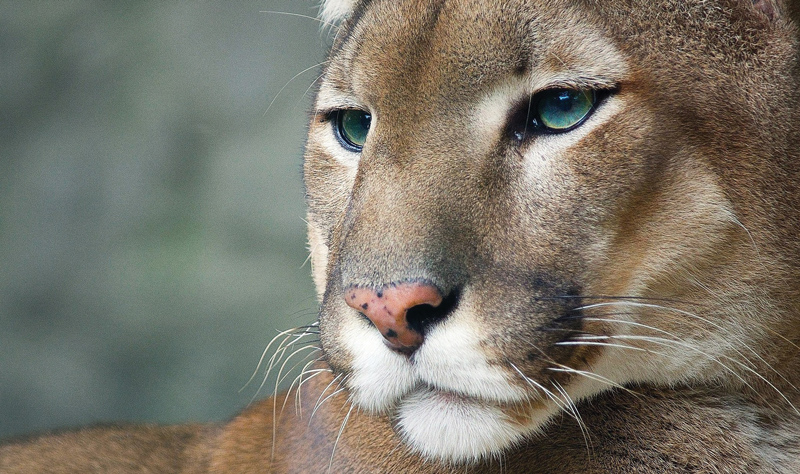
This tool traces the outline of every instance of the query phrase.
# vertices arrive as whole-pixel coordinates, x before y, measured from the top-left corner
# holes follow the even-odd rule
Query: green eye
[[[596,100],[596,92],[590,89],[585,90],[567,89],[553,89],[540,92],[536,107],[537,116],[541,126],[554,132],[562,132],[570,130],[583,122],[590,114],[594,107]]]
[[[344,109],[336,112],[335,121],[335,130],[337,137],[342,145],[346,148],[352,151],[360,151],[365,143],[371,124],[371,114],[361,110],[353,109]]]

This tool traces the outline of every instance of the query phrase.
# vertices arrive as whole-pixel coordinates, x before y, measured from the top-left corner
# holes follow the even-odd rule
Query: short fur
[[[222,427],[103,427],[18,441],[0,447],[0,472],[221,472],[529,473],[800,472],[800,200],[798,3],[769,0],[554,0],[549,2],[456,0],[328,0],[320,11],[327,22],[341,22],[315,103],[305,160],[310,248],[321,308],[318,326],[285,335],[290,345],[320,333],[322,357],[290,393],[260,402]],[[347,288],[380,289],[408,282],[433,284],[451,303],[445,316],[424,328],[424,343],[410,356],[389,350],[378,331],[343,299]],[[591,117],[567,133],[513,133],[516,118],[535,94],[552,87],[604,91]],[[342,144],[335,132],[337,110],[362,109],[373,117],[363,151]]]

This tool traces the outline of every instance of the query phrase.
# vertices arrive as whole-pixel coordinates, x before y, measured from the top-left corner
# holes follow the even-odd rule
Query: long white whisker
[[[284,84],[272,100],[263,114],[265,118],[269,111],[281,94],[295,79],[309,71],[317,68],[330,61],[323,61],[307,68],[303,70],[296,74]]]
[[[525,382],[542,392],[549,399],[563,412],[572,417],[572,415],[567,408],[564,401],[557,397],[553,392],[534,380],[525,375],[521,371],[515,364],[509,363],[512,368],[518,373]]]
[[[775,390],[795,411],[799,411],[778,388],[749,365],[739,360],[723,354],[720,356],[738,365],[761,380]],[[605,322],[620,323],[648,329],[668,336],[675,341],[683,341],[682,338],[668,331],[639,323],[630,321],[602,318],[587,317],[586,320],[593,320]],[[760,361],[773,372],[790,385],[793,389],[797,390],[797,388],[769,363],[763,359],[760,355],[741,339],[737,339],[740,343]],[[727,332],[724,328],[708,320],[697,315],[672,308],[665,307],[658,305],[650,305],[648,306],[668,310],[672,310],[677,311],[684,315],[696,318],[701,321],[709,324],[723,331]],[[747,362],[752,363],[752,361],[733,346],[734,352]],[[719,360],[698,350],[698,352],[725,367]]]
[[[380,464],[381,466],[385,466],[388,465],[390,459],[393,459],[393,455],[399,450],[404,448],[403,444],[399,440],[395,442],[395,447],[393,448],[389,451],[387,453],[384,457]]]
[[[342,374],[338,374],[337,376],[332,379],[329,383],[321,392],[316,403],[315,404],[315,410],[320,405],[320,401],[331,386],[335,384],[342,376]],[[313,414],[312,412],[312,416],[313,418]]]
[[[275,351],[268,360],[264,378],[259,389],[263,387],[276,363],[282,359],[286,352],[288,350],[298,343],[302,338],[313,335],[317,337],[318,333],[314,329],[318,322],[306,327],[299,333],[296,332],[287,334],[277,347]]]
[[[324,75],[324,74],[325,73],[318,75],[316,79],[315,78],[307,88],[301,97],[296,103],[292,110],[293,110],[293,112],[306,96],[308,93],[314,86]],[[311,254],[310,253],[309,255],[306,259],[306,263],[311,256]],[[305,261],[304,264],[302,265],[305,265]]]
[[[306,346],[297,350],[285,359],[285,360],[279,371],[276,381],[273,396],[277,397],[279,385],[283,382],[284,378],[290,374],[294,369],[304,362],[306,358],[311,356],[313,353],[321,350],[320,348],[313,346]],[[307,354],[296,363],[292,367],[283,378],[281,376],[284,366],[294,355],[298,354],[307,349],[314,349],[311,353]],[[291,391],[291,385],[288,390],[282,406],[281,413],[282,413],[289,398],[289,394]]]
[[[556,372],[572,373],[578,375],[597,381],[626,392],[638,397],[640,394],[608,378],[592,372],[584,371],[568,367],[559,363],[559,367],[549,367],[548,370]]]
[[[309,418],[309,424],[314,416],[316,412],[322,405],[326,401],[338,393],[344,390],[341,386],[345,379],[343,378],[341,373],[331,380],[331,381],[320,394],[320,395],[315,405]],[[323,399],[324,395],[328,390],[334,383],[337,383],[337,389],[335,390],[328,396]]]
[[[306,345],[308,346],[303,346],[297,349],[285,358],[278,371],[278,375],[277,375],[273,394],[277,394],[279,386],[290,373],[292,369],[296,368],[299,364],[303,363],[304,359],[302,359],[295,364],[287,373],[288,374],[282,376],[284,370],[287,363],[296,355],[300,354],[305,351],[312,350],[311,354],[307,354],[305,357],[309,357],[312,353],[317,351],[321,351],[321,347],[310,345]]]
[[[350,404],[350,408],[344,418],[336,438],[331,455],[329,463],[328,471],[330,474],[332,467],[333,461],[337,446],[343,432],[349,420],[351,414],[355,406],[356,405]]]
[[[289,388],[289,392],[295,389],[295,411],[298,416],[302,417],[302,404],[301,393],[302,385],[307,381],[313,378],[323,372],[329,371],[329,369],[319,369],[309,370],[309,367],[320,360],[320,358],[309,360],[299,374],[292,382]]]
[[[245,384],[239,391],[240,392],[246,388],[254,379],[258,373],[273,343],[279,338],[283,336],[298,330],[300,328],[292,328],[280,332],[275,336],[271,340],[263,351],[258,363],[252,375]]]
[[[674,344],[694,351],[706,357],[710,360],[718,364],[742,382],[746,386],[756,393],[759,392],[741,376],[737,372],[717,358],[705,352],[690,344],[670,339],[656,338],[645,336],[631,336],[619,335],[611,337],[618,339],[645,340],[644,341],[668,346]],[[740,361],[724,355],[722,357],[730,361],[739,366],[746,371],[754,375],[765,383],[770,387],[800,416],[800,411],[795,406],[780,390],[763,376],[753,369]]]
[[[302,352],[304,350],[311,349],[320,350],[313,346],[304,346],[295,351],[285,359],[279,370],[272,399],[273,403],[273,417],[272,456],[274,456],[275,442],[277,435],[277,420],[279,416],[282,416],[283,412],[290,395],[290,390],[286,392],[283,402],[281,406],[280,415],[277,410],[278,391],[278,387],[281,381],[281,373],[286,363],[295,355]],[[293,368],[302,363],[301,359]]]
[[[263,10],[258,13],[275,14],[288,16],[292,16],[312,20],[324,26],[328,26],[334,28],[338,26],[335,24],[310,15],[288,12],[269,10]]]
[[[613,347],[644,352],[657,354],[662,355],[667,355],[656,351],[653,351],[649,349],[626,345],[620,344],[608,343],[592,341],[568,340],[570,341],[562,341],[554,344],[560,346],[579,346],[583,345],[592,346],[598,346]]]
[[[691,312],[675,308],[649,303],[645,303],[629,301],[616,301],[612,302],[605,302],[584,306],[579,310],[603,306],[622,306],[641,307],[665,311],[675,313],[695,319],[703,323],[711,326],[719,330],[735,340],[781,377],[784,377],[768,363],[738,335],[732,334],[723,326],[713,321]],[[641,325],[643,327],[661,332],[665,332],[663,330],[649,326]],[[735,348],[734,349],[744,360],[750,360]],[[624,322],[620,320],[611,320],[607,319],[606,322]],[[628,322],[635,325],[640,323]],[[694,327],[702,328],[699,325]]]
[[[320,401],[320,402],[314,409],[309,419],[309,422],[313,418],[318,409],[321,408],[324,403],[335,396],[345,391],[347,389],[344,387],[338,386],[338,388],[330,394]]]
[[[302,387],[303,385],[320,374],[323,373],[332,373],[331,369],[325,368],[319,368],[321,369],[304,370],[301,376],[304,376],[300,381],[297,388],[298,392]],[[307,364],[307,366],[312,364],[321,360],[321,357],[316,359],[312,360]],[[308,374],[312,374],[307,377],[304,377]]]
[[[590,456],[593,451],[593,446],[590,440],[590,437],[588,429],[579,412],[577,407],[572,399],[566,391],[557,381],[553,381],[554,387],[558,390],[569,410],[574,416],[573,416],[576,421],[584,439],[585,444],[587,451],[587,455]]]
[[[595,305],[617,305],[639,307],[643,307],[675,313],[690,317],[715,328],[732,338],[756,357],[761,362],[797,390],[785,377],[758,354],[747,342],[737,335],[733,334],[721,325],[713,321],[691,312],[656,304],[625,301],[616,301],[614,302],[598,303]],[[749,361],[749,359],[737,349],[733,348],[743,359]],[[773,332],[781,337],[788,342],[792,342],[776,332]],[[607,320],[610,322],[617,322],[620,320]],[[658,329],[647,326],[651,329],[659,331]],[[586,309],[594,305],[582,307]],[[800,348],[792,343],[796,349]]]

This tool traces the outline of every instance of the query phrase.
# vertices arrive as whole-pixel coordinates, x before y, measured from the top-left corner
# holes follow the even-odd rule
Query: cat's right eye
[[[334,112],[333,117],[333,126],[336,137],[342,146],[351,151],[360,152],[365,144],[371,124],[371,114],[365,111],[356,109],[342,109]]]

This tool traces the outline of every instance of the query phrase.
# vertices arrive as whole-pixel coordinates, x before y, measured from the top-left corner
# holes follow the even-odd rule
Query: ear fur
[[[333,23],[337,23],[344,19],[353,9],[356,3],[356,0],[323,0],[322,5],[321,3],[319,16],[324,22]]]
[[[320,9],[320,17],[323,21],[331,23],[338,23],[350,13],[355,5],[356,0],[323,0]],[[777,19],[780,15],[778,0],[751,0],[754,8],[758,11],[762,12],[771,22]]]
[[[781,16],[778,0],[752,0],[753,9],[754,8],[764,14],[770,21],[774,21]]]

